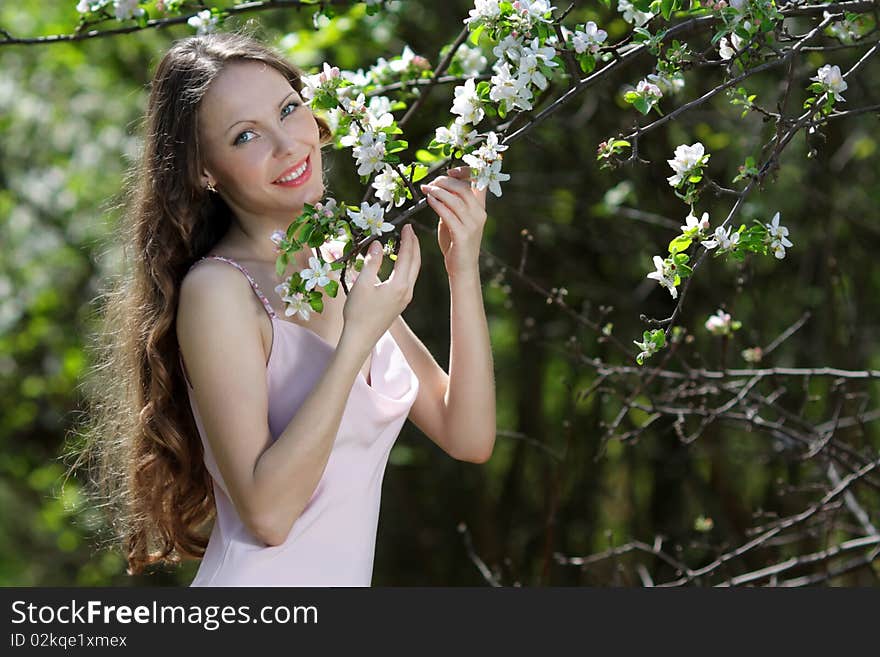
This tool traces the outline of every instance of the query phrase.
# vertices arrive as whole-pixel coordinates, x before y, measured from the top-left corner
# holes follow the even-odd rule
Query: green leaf
[[[395,153],[404,150],[408,147],[408,142],[404,140],[393,140],[386,143],[386,153]]]
[[[337,281],[332,280],[324,286],[324,289],[331,298],[335,298],[337,296],[339,285]]]
[[[440,160],[441,158],[428,150],[422,149],[418,149],[415,154],[416,159],[420,162],[427,164],[432,164]]]
[[[323,299],[319,291],[317,294],[313,293],[312,294],[309,299],[309,303],[312,309],[317,313],[321,313],[323,309]]]
[[[468,38],[468,41],[474,45],[478,45],[480,38],[482,33],[485,28],[485,24],[480,24],[475,28],[474,28]]]
[[[692,238],[684,235],[680,235],[670,241],[668,250],[670,254],[676,254],[689,248],[692,242]]]
[[[666,343],[665,334],[663,330],[659,329],[655,329],[652,333],[651,340],[658,348],[663,348]]]
[[[276,274],[279,278],[282,277],[288,265],[288,253],[282,253],[276,260]]]
[[[428,173],[429,170],[428,167],[421,165],[414,164],[410,166],[409,171],[413,182],[417,182],[424,178]]]

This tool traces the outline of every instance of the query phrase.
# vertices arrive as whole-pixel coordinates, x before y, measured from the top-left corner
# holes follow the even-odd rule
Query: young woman
[[[203,556],[194,585],[368,586],[371,581],[381,485],[389,452],[407,417],[453,458],[479,463],[489,459],[495,439],[495,399],[492,360],[478,269],[479,248],[485,217],[485,193],[471,188],[467,169],[453,169],[422,188],[440,219],[437,236],[451,284],[451,369],[447,375],[399,315],[410,302],[420,266],[419,243],[410,225],[402,229],[400,253],[387,281],[377,277],[383,253],[371,249],[349,295],[325,296],[324,311],[305,320],[287,315],[276,288],[274,230],[285,230],[306,204],[325,196],[320,149],[330,136],[328,126],[303,104],[299,71],[249,36],[223,34],[188,38],[175,43],[160,62],[151,86],[142,163],[132,179],[128,211],[118,233],[131,257],[127,275],[112,293],[105,317],[108,348],[97,369],[110,379],[99,388],[88,445],[81,455],[97,463],[96,479],[118,512],[114,525],[126,544],[129,573],[139,573],[149,564]],[[287,274],[308,267],[309,250],[297,252]]]

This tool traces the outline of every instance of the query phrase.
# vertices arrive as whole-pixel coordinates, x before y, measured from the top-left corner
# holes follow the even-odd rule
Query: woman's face
[[[306,203],[315,203],[324,196],[319,131],[314,115],[281,72],[261,62],[230,62],[213,82],[202,100],[199,110],[199,133],[204,162],[204,184],[211,182],[238,216],[270,217],[290,222]]]

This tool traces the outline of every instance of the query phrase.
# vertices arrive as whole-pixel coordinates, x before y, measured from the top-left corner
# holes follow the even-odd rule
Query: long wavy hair
[[[107,286],[97,332],[88,345],[92,363],[81,385],[85,390],[84,421],[70,432],[66,454],[73,462],[66,475],[85,472],[84,488],[88,502],[108,512],[112,544],[123,544],[130,575],[141,573],[148,565],[203,557],[215,511],[212,482],[203,460],[203,448],[188,401],[188,394],[180,363],[175,326],[180,286],[189,266],[215,246],[234,220],[229,206],[216,194],[208,193],[200,181],[202,167],[198,136],[198,107],[207,90],[229,62],[260,61],[280,71],[297,91],[303,89],[299,70],[253,37],[243,34],[224,33],[186,38],[175,42],[163,57],[152,80],[144,123],[142,157],[125,178],[122,217],[112,234],[116,244],[122,246],[122,270]],[[327,123],[316,117],[324,144],[332,137]]]

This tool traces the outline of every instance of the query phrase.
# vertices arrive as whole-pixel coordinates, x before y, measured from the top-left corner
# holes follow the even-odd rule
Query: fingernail
[[[370,253],[374,254],[378,254],[379,253],[381,249],[380,245],[378,241],[374,241],[370,246]]]

